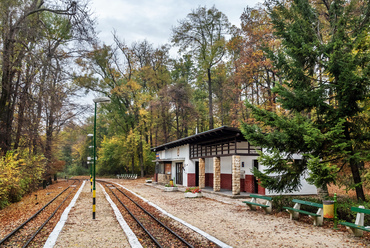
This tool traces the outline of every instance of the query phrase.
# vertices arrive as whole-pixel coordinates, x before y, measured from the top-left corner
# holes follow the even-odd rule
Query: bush
[[[45,164],[45,160],[43,156],[35,155],[30,155],[27,150],[26,150],[21,153],[17,151],[10,151],[4,156],[0,158],[0,209],[4,208],[11,203],[19,201],[23,196],[25,194],[34,190],[37,186],[42,177],[44,170]]]
[[[273,208],[278,212],[284,211],[286,210],[282,208],[285,207],[293,207],[294,205],[295,204],[291,201],[294,199],[299,199],[304,201],[308,201],[318,203],[322,203],[322,200],[319,199],[314,197],[291,196],[289,196],[291,195],[282,195],[278,196],[274,196],[273,199]],[[312,212],[316,212],[318,208],[314,207],[304,205],[303,204],[302,209],[305,210]]]
[[[68,175],[73,176],[90,175],[90,170],[87,168],[81,167],[83,166],[74,165],[68,168]]]
[[[354,200],[349,197],[338,197],[337,199],[338,205],[337,210],[338,218],[339,220],[343,220],[349,222],[354,222],[357,213],[351,211],[351,207],[354,207],[363,206],[367,209],[370,209],[370,204],[369,202],[365,202]],[[370,225],[370,215],[365,215],[365,224],[366,224]]]

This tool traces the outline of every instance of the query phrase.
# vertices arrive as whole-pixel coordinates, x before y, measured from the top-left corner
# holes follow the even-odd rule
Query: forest
[[[369,154],[369,116],[370,3],[365,0],[267,0],[264,4],[240,10],[240,28],[230,24],[228,17],[215,7],[199,6],[173,24],[169,43],[156,47],[148,40],[141,40],[127,45],[119,33],[112,33],[114,45],[107,45],[97,39],[95,20],[87,0],[46,1],[42,0],[3,0],[0,4],[0,43],[1,47],[0,68],[1,83],[0,110],[0,209],[38,187],[41,180],[50,180],[55,176],[89,175],[90,162],[87,157],[92,157],[92,137],[94,125],[93,103],[82,103],[78,99],[89,93],[111,98],[110,104],[97,104],[97,175],[103,176],[130,173],[136,173],[142,177],[153,175],[155,155],[150,148],[200,132],[223,126],[239,127],[252,144],[270,149],[271,153],[262,155],[261,159],[270,169],[264,173],[255,171],[255,175],[262,179],[263,186],[278,190],[293,190],[300,186],[296,176],[308,173],[308,180],[320,188],[332,183],[356,190],[357,198],[365,200],[363,189],[370,177],[367,165]],[[306,163],[299,164],[283,159],[281,154],[302,153]],[[170,54],[171,47],[177,50],[176,57]],[[268,176],[277,173],[281,176]]]

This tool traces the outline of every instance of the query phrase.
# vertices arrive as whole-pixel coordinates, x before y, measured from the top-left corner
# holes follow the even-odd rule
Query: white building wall
[[[301,182],[302,186],[300,190],[298,191],[289,192],[277,193],[273,191],[266,189],[265,193],[267,194],[265,195],[308,195],[317,194],[317,190],[316,186],[308,184],[303,175],[301,178]]]
[[[240,170],[243,171],[244,171],[245,175],[253,175],[252,171],[253,167],[253,161],[258,159],[258,156],[241,156],[240,161]],[[244,164],[244,168],[243,166]]]
[[[189,160],[189,144],[178,147],[172,148],[165,150],[165,155],[164,159],[170,159],[172,160],[171,167],[171,172],[172,180],[173,178],[175,183],[176,181],[176,163],[183,163],[183,166],[184,170],[182,171],[183,177],[183,184],[181,185],[186,186],[187,184],[187,174],[189,170],[189,168],[194,167],[193,169],[195,172],[195,166],[192,166],[192,161]]]
[[[160,159],[172,159],[172,164],[171,168],[172,178],[176,180],[176,163],[182,162],[184,167],[183,174],[183,186],[187,186],[189,181],[187,181],[189,173],[195,173],[195,163],[200,160],[196,159],[190,160],[189,157],[189,144],[185,145],[158,152],[160,156]],[[240,169],[242,174],[244,172],[245,175],[252,175],[253,164],[253,160],[257,160],[259,156],[240,156]],[[308,184],[304,177],[301,178],[302,187],[300,191],[296,191],[289,193],[288,192],[282,193],[285,195],[298,195],[313,194],[317,194],[317,187]],[[231,167],[232,156],[221,157],[221,174],[232,174],[232,165]],[[205,173],[213,173],[213,158],[205,158]],[[266,195],[277,195],[277,193],[266,189]],[[259,164],[259,170],[263,171],[267,168],[263,164]],[[247,143],[242,143],[237,146],[243,148],[247,148]],[[298,155],[294,155],[294,159],[299,159],[302,157]]]
[[[306,195],[317,194],[317,190],[316,186],[308,184],[308,183],[305,178],[308,175],[305,175],[301,176],[301,184],[302,186],[300,190],[299,191],[287,192],[278,193],[267,189],[265,190],[265,194],[268,195]],[[298,154],[294,154],[293,157],[293,159],[300,159],[303,157],[302,156]],[[261,165],[260,163],[259,168],[262,171],[264,171],[268,168],[262,164]]]
[[[213,173],[213,158],[205,158],[205,173]]]

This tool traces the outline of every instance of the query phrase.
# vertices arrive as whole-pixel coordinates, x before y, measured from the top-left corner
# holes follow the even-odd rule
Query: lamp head
[[[93,99],[94,103],[107,103],[111,102],[110,98],[106,97],[101,97]]]

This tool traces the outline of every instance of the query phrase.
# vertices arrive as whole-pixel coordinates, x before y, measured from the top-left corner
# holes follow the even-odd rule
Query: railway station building
[[[263,171],[265,167],[258,163],[258,151],[262,148],[252,146],[244,137],[239,129],[231,127],[224,126],[207,131],[174,141],[150,149],[156,153],[155,168],[155,172],[154,181],[163,184],[167,184],[172,178],[175,184],[189,187],[198,186],[201,188],[213,188],[213,191],[228,190],[232,191],[232,195],[238,195],[242,192],[253,193],[264,195],[274,195],[274,193],[260,186],[252,172],[253,167]],[[317,194],[317,188],[307,183],[304,178],[301,178],[302,187],[300,191],[291,192],[286,194]]]

